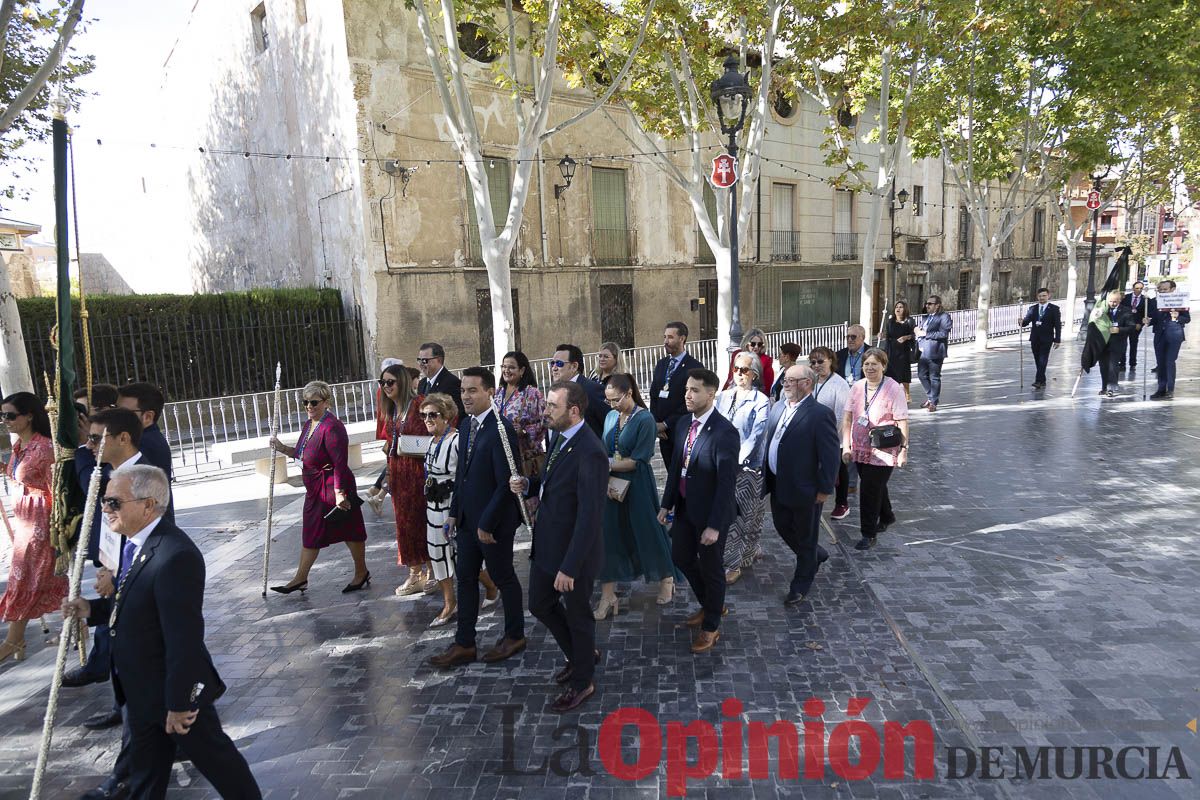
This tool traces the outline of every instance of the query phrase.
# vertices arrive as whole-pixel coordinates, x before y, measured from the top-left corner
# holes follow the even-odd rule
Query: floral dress
[[[400,435],[428,436],[428,431],[418,415],[424,396],[414,397],[403,419],[394,417],[387,420],[388,450],[388,479],[395,517],[398,565],[411,567],[427,564],[430,558],[426,543],[426,507],[424,493],[424,463],[422,459],[400,455],[399,450]]]
[[[11,526],[13,555],[6,591],[0,602],[0,618],[5,621],[30,620],[59,610],[68,590],[67,577],[54,575],[55,553],[49,539],[49,522],[51,507],[51,472],[53,461],[53,446],[49,438],[34,433],[28,444],[18,443],[14,445],[7,475],[21,484],[21,494],[16,501]]]
[[[516,392],[511,392],[507,386],[501,386],[494,396],[493,404],[498,413],[508,418],[516,431],[522,462],[522,474],[527,477],[540,474],[545,452],[544,448],[545,428],[543,419],[544,397],[536,386],[527,386]]]

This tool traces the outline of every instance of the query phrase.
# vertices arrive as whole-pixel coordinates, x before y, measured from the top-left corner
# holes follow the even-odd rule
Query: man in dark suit
[[[852,325],[847,328],[846,338],[847,346],[840,349],[835,353],[837,364],[837,372],[851,385],[863,377],[862,362],[867,348],[866,341],[866,329],[860,325]]]
[[[690,355],[686,349],[688,326],[680,320],[665,325],[663,339],[666,355],[658,361],[655,367],[651,384],[650,409],[656,422],[660,450],[665,466],[670,464],[675,444],[675,431],[679,421],[687,412],[685,405],[685,395],[688,376],[691,370],[702,368],[702,364]]]
[[[529,610],[547,627],[567,658],[566,665],[553,678],[567,689],[551,704],[551,710],[560,714],[576,709],[594,693],[593,675],[598,653],[595,648],[595,621],[590,604],[593,582],[604,561],[602,525],[609,473],[607,454],[600,440],[584,422],[590,398],[579,383],[567,381],[554,383],[546,394],[544,416],[554,436],[542,474],[532,479],[513,477],[510,482],[514,493],[536,493],[542,498],[533,534],[529,588]]]
[[[840,462],[840,446],[837,421],[832,410],[812,398],[815,377],[811,367],[797,364],[786,371],[785,401],[775,405],[768,420],[764,441],[767,449],[764,460],[763,496],[770,495],[773,520],[778,533],[797,558],[785,605],[798,605],[810,591],[820,565],[829,556],[819,544],[819,524],[823,503],[834,490]]]
[[[583,375],[583,352],[578,346],[571,344],[559,344],[550,363],[550,372],[554,382],[573,382],[579,384],[584,390],[588,398],[585,420],[588,425],[598,437],[602,436],[604,424],[608,409],[602,384]]]
[[[799,361],[802,351],[798,344],[792,343],[785,343],[780,348],[778,359],[780,366],[779,374],[769,392],[772,402],[778,402],[782,395],[784,384],[784,377],[788,368],[794,365]]]
[[[714,402],[720,383],[718,376],[710,370],[700,368],[689,371],[686,384],[685,403],[689,415],[679,420],[658,519],[666,526],[668,514],[675,513],[670,531],[673,561],[687,579],[701,606],[700,610],[687,619],[686,625],[701,628],[691,647],[693,654],[711,650],[719,638],[719,625],[725,610],[726,583],[723,562],[727,532],[737,513],[735,486],[739,463],[740,438],[736,428],[715,409]]]
[[[449,511],[449,535],[457,538],[456,569],[458,597],[458,622],[454,641],[446,651],[429,659],[433,666],[445,669],[476,661],[476,627],[479,605],[479,576],[484,565],[500,592],[504,613],[504,634],[496,645],[483,655],[483,662],[492,663],[509,658],[525,649],[522,589],[513,566],[514,538],[522,517],[519,506],[508,487],[512,472],[500,436],[506,436],[514,459],[519,453],[518,441],[509,420],[494,411],[495,376],[484,367],[470,367],[463,372],[461,397],[468,415],[460,425],[460,442],[454,493]]]
[[[137,798],[165,798],[175,753],[178,747],[223,798],[261,799],[261,794],[247,763],[223,730],[213,704],[226,691],[204,643],[203,600],[206,568],[201,553],[188,536],[162,516],[170,493],[165,472],[150,465],[127,465],[113,473],[103,502],[108,526],[123,537],[123,567],[115,597],[88,601],[81,598],[63,601],[64,616],[86,618],[90,625],[108,621],[112,643],[113,682],[118,697],[125,706],[130,732],[130,796]]]
[[[418,385],[418,394],[425,395],[437,392],[447,394],[453,399],[459,411],[459,419],[464,420],[467,414],[461,396],[461,380],[444,367],[445,353],[443,346],[436,342],[428,342],[420,346],[417,359],[418,367],[424,376]]]
[[[1105,355],[1106,363],[1101,365],[1103,387],[1101,391],[1111,398],[1117,394],[1121,372],[1121,365],[1124,360],[1129,336],[1141,319],[1135,318],[1130,308],[1122,306],[1120,302],[1121,295],[1118,290],[1109,293],[1109,307],[1107,312],[1111,322],[1109,342]]]
[[[1023,328],[1032,324],[1029,340],[1036,368],[1035,380],[1032,385],[1034,389],[1046,388],[1046,369],[1051,350],[1060,347],[1062,322],[1059,306],[1049,302],[1050,296],[1049,289],[1039,288],[1036,295],[1038,302],[1030,306],[1019,326]]]
[[[143,431],[139,446],[143,462],[162,469],[166,474],[169,481],[173,481],[172,453],[168,443],[158,424],[165,406],[165,399],[161,390],[149,383],[137,382],[120,387],[118,391],[117,407],[130,410],[138,414],[142,421]],[[167,521],[174,524],[175,518],[172,497],[163,515]]]
[[[1155,298],[1146,298],[1143,294],[1144,282],[1138,281],[1134,283],[1131,293],[1126,293],[1122,299],[1120,305],[1129,310],[1134,323],[1128,336],[1128,359],[1123,351],[1120,357],[1119,368],[1124,369],[1127,363],[1130,371],[1137,369],[1138,346],[1141,332],[1144,326],[1154,319],[1157,313],[1157,304]]]

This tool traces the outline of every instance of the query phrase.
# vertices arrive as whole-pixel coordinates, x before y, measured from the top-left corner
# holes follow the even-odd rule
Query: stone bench
[[[272,457],[276,459],[275,483],[287,483],[287,456],[273,452],[269,445],[270,436],[264,436],[216,444],[212,448],[212,456],[229,465],[237,465],[253,462],[256,474],[269,477]],[[376,422],[372,420],[346,425],[348,440],[348,464],[351,469],[362,467],[362,445],[376,441]],[[279,437],[282,443],[295,447],[299,434],[286,434]]]

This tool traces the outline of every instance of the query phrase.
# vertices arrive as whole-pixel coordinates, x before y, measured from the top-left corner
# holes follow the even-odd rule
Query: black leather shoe
[[[1168,393],[1164,390],[1160,390],[1150,395],[1149,400],[1164,400],[1168,398]]]
[[[589,684],[585,689],[579,690],[569,688],[551,704],[550,710],[557,714],[566,713],[576,709],[595,693],[594,684]]]
[[[81,666],[64,673],[60,685],[64,687],[76,688],[96,683],[102,683],[108,680],[108,675],[98,676],[88,672]]]
[[[799,591],[791,590],[784,600],[784,606],[793,606],[802,602],[805,598],[805,594]]]
[[[854,547],[857,550],[867,550],[873,547],[876,543],[876,537],[873,536],[869,537],[863,536]]]
[[[80,800],[124,800],[130,797],[130,790],[127,784],[121,781],[117,781],[110,777],[98,787],[85,793],[81,796]]]
[[[562,668],[553,676],[553,680],[560,685],[564,685],[568,683],[573,673],[573,669],[570,661],[567,661]],[[599,650],[594,650],[594,663],[598,665],[601,660],[601,654]]]
[[[817,556],[817,562],[818,566],[819,566],[829,560],[829,552],[822,546],[818,545]]]
[[[102,730],[118,726],[122,724],[122,713],[118,710],[114,709],[112,710],[103,712],[96,714],[84,721],[83,726],[90,730]]]

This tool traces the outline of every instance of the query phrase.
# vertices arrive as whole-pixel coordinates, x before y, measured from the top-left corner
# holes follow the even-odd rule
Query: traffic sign
[[[1090,210],[1096,210],[1100,208],[1101,203],[1100,192],[1096,190],[1091,190],[1088,194],[1086,207]]]
[[[712,159],[712,171],[710,177],[711,184],[717,188],[729,188],[738,181],[737,164],[737,159],[727,153],[723,153]]]

